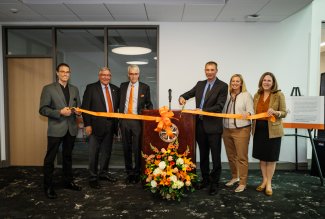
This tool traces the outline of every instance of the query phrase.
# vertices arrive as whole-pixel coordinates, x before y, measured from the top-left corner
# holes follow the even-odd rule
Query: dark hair
[[[269,76],[272,78],[273,82],[271,89],[271,93],[275,93],[281,90],[278,89],[278,84],[276,79],[273,73],[269,72],[265,72],[260,78],[258,85],[258,93],[260,93],[260,94],[264,92],[264,90],[262,86],[263,81],[264,77],[268,75]]]
[[[215,66],[217,70],[218,64],[217,63],[213,61],[210,61],[206,63],[205,66],[206,67],[208,65],[215,65]]]
[[[56,70],[58,73],[61,66],[65,66],[69,68],[70,71],[70,66],[68,64],[64,63],[61,63],[57,65]]]

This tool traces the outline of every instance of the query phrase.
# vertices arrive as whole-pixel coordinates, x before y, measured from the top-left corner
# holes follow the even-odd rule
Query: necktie
[[[210,84],[209,84],[205,94],[204,101],[205,101],[208,94],[210,90],[211,86]]]
[[[133,99],[134,85],[131,85],[130,93],[129,97],[128,108],[128,114],[132,114],[133,104]]]
[[[206,98],[208,93],[209,93],[211,85],[210,87],[210,84],[209,84],[205,92],[204,94],[203,92],[203,94],[200,105],[200,109],[202,109]]]
[[[105,89],[107,101],[109,110],[107,111],[110,112],[114,112],[113,107],[112,101],[109,93],[108,87],[109,86],[105,85]]]

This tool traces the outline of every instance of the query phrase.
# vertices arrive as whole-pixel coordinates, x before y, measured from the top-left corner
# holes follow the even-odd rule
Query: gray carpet
[[[234,188],[228,188],[223,185],[228,179],[230,170],[223,170],[220,189],[217,195],[213,196],[208,195],[208,190],[200,190],[189,194],[180,201],[167,201],[155,196],[149,191],[144,189],[141,184],[126,184],[124,180],[126,176],[122,169],[115,169],[111,171],[118,179],[118,183],[100,182],[103,187],[99,190],[91,189],[88,185],[87,178],[88,174],[87,169],[74,169],[76,180],[84,189],[80,192],[67,190],[62,187],[60,178],[61,170],[57,169],[55,173],[56,177],[56,183],[55,187],[59,198],[51,201],[44,196],[42,185],[42,175],[41,168],[29,167],[11,167],[0,169],[0,218],[99,218],[103,217],[112,218],[219,218],[325,218],[325,187],[320,186],[320,178],[311,176],[306,172],[300,172],[277,170],[273,182],[273,196],[269,197],[254,190],[260,181],[260,174],[258,170],[249,170],[248,188],[243,193],[234,193]]]

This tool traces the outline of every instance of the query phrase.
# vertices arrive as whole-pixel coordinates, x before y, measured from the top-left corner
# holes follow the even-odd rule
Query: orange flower
[[[162,161],[158,160],[155,160],[154,164],[155,162],[155,165],[159,166],[159,163]]]

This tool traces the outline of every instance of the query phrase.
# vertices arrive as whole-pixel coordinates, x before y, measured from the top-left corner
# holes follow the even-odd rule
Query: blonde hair
[[[243,78],[241,74],[235,74],[231,76],[229,84],[229,92],[231,93],[232,91],[231,82],[234,77],[236,77],[240,78],[241,84],[241,89],[240,87],[241,92],[246,92],[247,90],[246,85]]]

